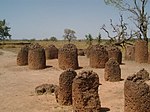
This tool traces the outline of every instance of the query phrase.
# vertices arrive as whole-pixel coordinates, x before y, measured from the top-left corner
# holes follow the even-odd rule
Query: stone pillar
[[[107,62],[109,58],[108,57],[108,53],[105,48],[104,46],[100,45],[93,45],[90,51],[90,66],[93,68],[104,68],[105,67],[105,63]]]
[[[111,58],[116,59],[119,64],[123,63],[122,62],[122,53],[120,49],[118,47],[114,46],[108,46],[107,49],[109,60]]]
[[[149,73],[147,71],[143,69],[144,70],[140,70],[138,73],[131,76],[128,76],[128,77],[125,82],[124,86],[124,90],[125,102],[124,112],[150,112],[150,86]]]
[[[150,64],[150,51],[149,53],[148,60],[148,64]]]
[[[105,70],[104,79],[107,81],[114,82],[122,80],[121,79],[121,69],[118,62],[114,59],[111,59],[111,57],[105,65]]]
[[[75,70],[79,68],[78,62],[78,58],[77,49],[75,45],[71,44],[67,44],[62,47],[64,48],[59,49],[58,55],[58,59],[59,67],[64,70],[71,68]]]
[[[28,65],[28,48],[29,50],[28,46],[24,46],[24,48],[23,46],[19,52],[18,51],[17,60],[17,65],[21,66]]]
[[[58,57],[58,49],[53,45],[49,45],[49,46],[45,48],[46,59],[57,59]]]
[[[84,49],[78,49],[78,56],[85,56]]]
[[[147,63],[148,59],[148,45],[147,41],[143,40],[137,40],[135,44],[135,61],[139,63]]]
[[[88,59],[90,56],[90,51],[93,45],[89,45],[86,50],[86,55]]]
[[[59,86],[56,91],[55,96],[56,94],[56,100],[59,104],[64,105],[71,105],[72,103],[72,86],[73,80],[77,74],[76,73],[74,70],[70,69],[69,69],[65,71],[60,75],[59,80]]]
[[[125,60],[135,60],[135,46],[131,45],[127,45],[129,46],[126,46],[125,53]]]
[[[32,69],[36,69],[34,70],[39,69],[44,69],[46,67],[46,63],[45,50],[38,44],[34,44],[30,46],[28,56],[28,60],[29,68]]]
[[[73,112],[100,112],[100,110],[101,106],[99,97],[98,92],[99,82],[99,78],[97,74],[95,72],[91,71],[85,71],[81,72],[78,76],[77,75],[73,81],[72,89],[73,105]]]

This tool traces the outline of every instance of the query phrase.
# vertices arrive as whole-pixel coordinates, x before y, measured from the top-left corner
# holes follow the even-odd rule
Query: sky
[[[103,24],[106,24],[107,28],[110,29],[110,20],[111,18],[116,25],[119,21],[119,14],[121,13],[117,8],[110,6],[106,5],[103,0],[0,0],[0,20],[6,19],[7,25],[11,27],[10,35],[11,34],[12,35],[12,39],[40,39],[49,38],[53,36],[57,38],[58,39],[63,39],[64,29],[68,28],[73,30],[77,33],[75,35],[80,39],[84,39],[86,34],[90,34],[94,37],[98,36],[99,32],[101,33],[103,37],[107,38],[107,35],[102,31],[100,29]],[[125,22],[131,22],[126,18],[130,15],[123,14],[123,15],[125,19]],[[135,27],[130,24],[129,29],[133,29]],[[149,12],[150,10],[150,4],[147,5]]]

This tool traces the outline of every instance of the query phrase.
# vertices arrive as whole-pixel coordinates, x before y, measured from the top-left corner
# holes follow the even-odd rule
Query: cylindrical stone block
[[[86,55],[88,59],[90,56],[90,51],[93,45],[89,45],[86,50]]]
[[[119,64],[123,63],[122,62],[122,53],[120,49],[118,47],[114,46],[108,46],[106,50],[107,50],[109,59],[111,58],[116,59]]]
[[[147,41],[143,40],[137,40],[135,44],[135,61],[139,63],[147,63],[148,59],[148,45]]]
[[[105,67],[105,63],[107,62],[109,58],[108,57],[108,53],[105,48],[104,46],[100,45],[93,45],[90,51],[90,67],[95,68],[104,68]]]
[[[118,62],[114,59],[110,58],[106,64],[105,63],[105,68],[104,79],[107,81],[114,82],[122,80],[121,79],[121,70]]]
[[[45,48],[46,59],[57,59],[58,57],[58,49],[53,45],[49,45],[49,46]]]
[[[75,45],[71,44],[66,44],[68,45],[64,45],[62,49],[61,47],[58,52],[58,59],[59,67],[64,70],[71,68],[75,70],[79,68],[78,62],[78,58],[77,49]]]
[[[29,50],[28,46],[24,46],[24,48],[23,46],[19,52],[18,51],[17,60],[17,65],[21,66],[28,65],[28,48]]]
[[[31,45],[29,50],[28,57],[28,64],[30,69],[36,69],[34,70],[39,69],[44,69],[46,67],[46,63],[45,50],[38,44],[33,44],[35,45]]]
[[[125,60],[135,60],[135,46],[131,45],[127,45],[129,46],[126,46],[125,53]]]
[[[144,70],[139,71],[138,73],[131,76],[128,76],[128,77],[125,82],[124,86],[124,90],[125,102],[124,112],[150,112],[150,86],[149,73],[143,69]]]
[[[148,60],[148,64],[150,64],[150,51],[149,53]]]
[[[94,72],[90,71],[84,71],[82,72],[78,75],[77,75],[73,81],[72,88],[73,107],[73,112],[100,112],[101,106],[99,97],[98,92],[99,83],[99,79],[98,75]]]
[[[85,56],[84,49],[78,49],[78,56]]]
[[[71,69],[69,69],[65,71],[60,75],[59,80],[59,86],[56,91],[57,91],[56,94],[56,102],[57,100],[59,104],[64,105],[71,105],[72,103],[72,86],[73,80],[76,76],[77,75],[75,71]]]

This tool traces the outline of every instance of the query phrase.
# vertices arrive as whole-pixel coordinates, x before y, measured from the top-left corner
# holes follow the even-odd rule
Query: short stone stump
[[[42,69],[46,68],[46,63],[45,50],[38,44],[34,44],[30,46],[28,56],[28,64],[30,69],[34,69],[34,70],[38,69]]]
[[[108,57],[111,58],[116,59],[119,64],[123,63],[122,62],[122,53],[120,49],[116,46],[108,46],[106,49],[108,53]]]
[[[78,56],[85,56],[85,54],[84,49],[78,49]]]
[[[22,66],[28,65],[28,50],[29,50],[28,46],[24,46],[24,48],[23,46],[19,52],[18,51],[17,60],[17,65]]]
[[[86,57],[89,58],[90,58],[90,51],[93,45],[89,45],[86,49]]]
[[[107,81],[114,82],[122,80],[121,79],[121,69],[118,62],[114,59],[110,58],[106,64],[105,65],[105,69],[104,73],[105,71],[104,75],[104,79]]]
[[[57,59],[58,57],[58,49],[54,46],[56,45],[49,45],[49,46],[45,48],[46,59]]]
[[[37,95],[50,94],[54,93],[56,88],[57,88],[57,85],[49,84],[43,84],[41,85],[40,85],[35,88],[35,92]]]
[[[133,76],[128,76],[125,82],[124,87],[124,91],[125,103],[124,112],[150,112],[150,85],[149,74],[146,70],[142,69],[144,70],[140,70],[138,73],[131,75]]]
[[[62,47],[64,48],[60,48],[58,52],[58,59],[59,67],[64,70],[71,68],[75,70],[79,68],[78,62],[78,58],[77,49],[75,45],[71,44],[67,44]]]
[[[148,45],[147,41],[143,40],[137,40],[135,43],[135,61],[139,63],[147,63],[148,59]]]
[[[105,68],[105,64],[108,60],[109,59],[108,54],[108,52],[107,52],[105,47],[101,45],[93,45],[90,51],[90,67],[95,68]]]
[[[65,71],[60,75],[59,80],[59,87],[57,88],[55,93],[56,97],[56,101],[61,105],[72,105],[72,86],[73,80],[76,76],[77,74],[73,69],[69,69]]]
[[[135,60],[135,46],[133,45],[128,45],[127,47],[126,45],[125,54],[125,60]]]
[[[99,82],[99,78],[97,74],[95,72],[91,71],[84,71],[82,72],[78,75],[77,75],[73,81],[72,88],[73,105],[73,112],[100,112],[101,106],[99,97],[98,92]]]

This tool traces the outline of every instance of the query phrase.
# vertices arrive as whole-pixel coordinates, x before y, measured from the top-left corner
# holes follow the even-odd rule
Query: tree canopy
[[[91,34],[87,34],[86,36],[85,34],[86,40],[88,45],[92,45],[93,38]]]
[[[10,38],[11,36],[9,33],[10,29],[11,28],[6,25],[6,24],[6,23],[5,19],[1,21],[0,19],[0,35],[1,39],[5,38],[4,39],[8,37]]]
[[[0,20],[0,40],[4,40],[8,38],[9,40],[11,37],[10,33],[9,35],[10,27],[9,28],[6,24],[5,18],[4,20]]]
[[[75,35],[76,32],[74,30],[68,29],[64,29],[64,36],[63,34],[64,40],[68,40],[70,44],[70,41],[75,40],[76,40],[77,37]]]
[[[146,11],[146,6],[149,1],[150,0],[134,0],[128,1],[130,0],[126,1],[128,0],[104,0],[106,4],[111,5],[113,5],[123,11],[129,12],[132,15],[128,18],[130,18],[133,23],[134,23],[138,30],[135,32],[138,32],[139,36],[138,34],[138,38],[143,39],[147,41],[148,41],[147,33],[148,31],[149,19],[150,17]]]

